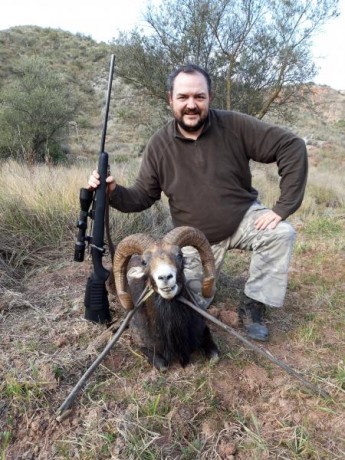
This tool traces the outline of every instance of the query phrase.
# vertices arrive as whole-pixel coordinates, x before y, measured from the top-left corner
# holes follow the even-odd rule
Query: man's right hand
[[[100,182],[100,176],[97,170],[94,170],[90,176],[88,182],[88,187],[91,191],[95,189],[99,186]],[[106,179],[107,185],[107,190],[108,194],[115,190],[116,186],[116,182],[113,176],[109,175]]]

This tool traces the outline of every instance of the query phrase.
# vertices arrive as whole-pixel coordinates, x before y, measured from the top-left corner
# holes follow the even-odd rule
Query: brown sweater
[[[110,198],[110,205],[123,212],[138,212],[148,208],[161,197],[162,190],[168,198],[172,218],[174,226],[191,225],[203,231],[211,243],[219,242],[234,233],[248,208],[257,200],[258,192],[252,187],[249,160],[264,163],[276,162],[281,179],[280,183],[281,195],[272,210],[284,219],[297,210],[303,199],[307,175],[307,156],[305,143],[289,131],[265,123],[253,117],[230,111],[211,110],[203,131],[197,140],[186,139],[180,135],[173,120],[160,130],[150,139],[143,155],[140,171],[133,187],[126,188],[118,184]]]

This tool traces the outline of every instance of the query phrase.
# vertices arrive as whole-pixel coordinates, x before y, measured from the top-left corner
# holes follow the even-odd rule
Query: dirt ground
[[[269,312],[270,341],[262,347],[282,362],[302,372],[306,379],[330,394],[328,399],[312,392],[299,381],[265,358],[250,350],[230,334],[210,324],[215,339],[221,351],[220,362],[210,365],[203,356],[194,356],[191,364],[184,369],[175,364],[164,375],[152,368],[133,346],[127,329],[82,390],[64,419],[57,419],[57,411],[83,373],[94,360],[112,336],[104,327],[84,320],[83,296],[90,265],[64,262],[58,267],[43,269],[28,282],[24,292],[3,290],[0,302],[1,347],[0,370],[1,376],[0,424],[2,435],[2,459],[150,459],[225,459],[229,460],[272,459],[345,459],[345,377],[340,381],[339,373],[344,363],[344,333],[340,326],[315,321],[311,323],[319,332],[305,330],[305,336],[300,332],[323,305],[308,304],[299,291],[290,290],[283,315],[276,311]],[[218,300],[209,312],[239,332],[243,332],[238,324],[235,302],[231,298]],[[121,320],[125,315],[112,296],[111,307],[114,320]],[[334,280],[334,285],[340,282],[343,271]]]

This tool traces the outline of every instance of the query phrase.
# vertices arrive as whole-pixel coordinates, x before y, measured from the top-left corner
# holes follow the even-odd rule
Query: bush
[[[58,147],[64,142],[67,136],[67,124],[75,118],[79,102],[78,96],[65,81],[63,76],[54,70],[45,59],[36,57],[23,59],[17,69],[17,77],[6,87],[2,91],[0,95],[1,110],[0,119],[0,128],[3,134],[0,147],[1,147],[2,157],[10,157],[23,160],[30,158],[33,163],[45,162],[50,155],[56,162],[63,158]]]

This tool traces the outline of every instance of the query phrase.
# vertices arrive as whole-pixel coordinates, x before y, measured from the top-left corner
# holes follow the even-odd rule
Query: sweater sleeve
[[[279,151],[277,157],[278,172],[281,178],[280,181],[280,195],[276,203],[271,209],[284,219],[296,211],[300,206],[303,200],[307,181],[307,174],[308,168],[306,147],[304,141],[298,138],[293,138],[283,147]]]
[[[272,208],[282,219],[285,219],[299,208],[302,202],[306,186],[308,167],[307,153],[305,142],[300,138],[289,131],[273,125],[268,124],[254,118],[246,117],[253,129],[249,129],[248,131],[253,133],[254,137],[250,136],[251,140],[251,144],[248,151],[249,157],[255,161],[263,163],[276,163],[278,168],[278,173],[280,177],[280,195],[277,201]]]
[[[109,204],[120,211],[126,213],[142,211],[152,206],[154,202],[161,198],[161,189],[156,172],[155,163],[149,156],[149,148],[146,148],[143,157],[138,175],[134,185],[130,187],[125,187],[121,185],[117,184],[115,189],[111,194],[109,198]]]

